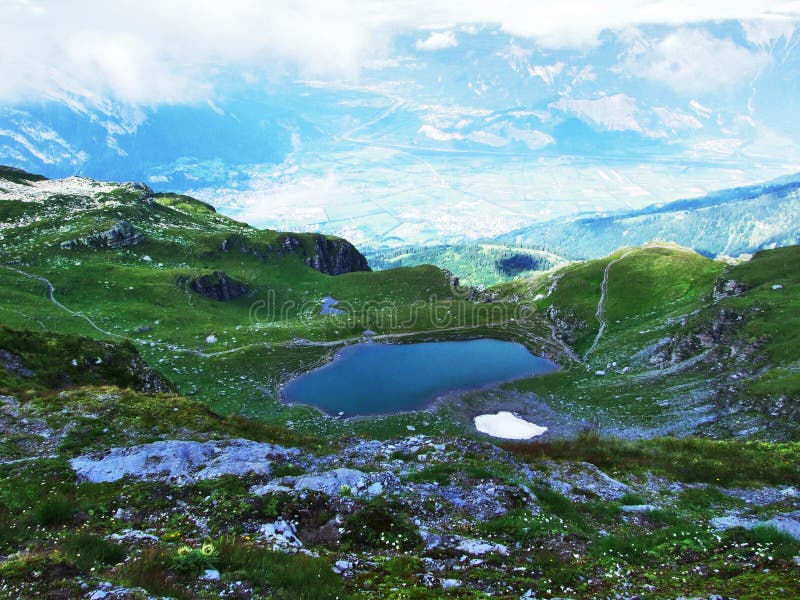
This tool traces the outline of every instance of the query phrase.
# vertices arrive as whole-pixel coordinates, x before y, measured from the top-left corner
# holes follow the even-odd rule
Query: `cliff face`
[[[342,239],[331,239],[321,235],[314,235],[314,251],[312,255],[305,258],[305,262],[317,271],[331,275],[336,275],[359,271],[371,271],[366,259],[352,244]]]
[[[244,238],[235,235],[222,240],[219,247],[221,251],[226,253],[238,248],[241,253],[255,256],[262,260],[268,260],[275,255],[282,256],[293,253],[301,256],[306,264],[319,272],[330,275],[337,275],[361,271],[371,271],[366,258],[347,240],[330,237],[320,234],[304,234],[286,233],[280,235],[275,243],[264,246],[253,245]]]
[[[279,243],[279,252],[283,254],[288,253],[298,253],[302,255],[306,264],[318,271],[330,275],[338,275],[352,272],[365,271],[371,271],[366,258],[349,242],[340,238],[329,238],[320,234],[306,234],[302,236],[295,234],[286,234]]]

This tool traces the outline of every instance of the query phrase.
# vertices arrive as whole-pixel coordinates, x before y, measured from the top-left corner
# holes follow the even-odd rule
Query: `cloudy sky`
[[[105,180],[139,180],[161,189],[192,194],[254,224],[285,230],[322,230],[372,245],[422,244],[499,234],[538,219],[629,209],[800,172],[800,0],[128,0],[0,0],[0,162],[58,178],[77,174]]]
[[[592,48],[606,29],[635,31],[635,27],[660,22],[678,27],[646,55],[630,55],[621,67],[643,77],[671,79],[676,87],[726,85],[760,67],[765,57],[728,39],[719,39],[705,33],[679,29],[683,25],[709,21],[742,20],[750,40],[761,44],[782,34],[800,15],[800,0],[607,1],[521,0],[330,0],[326,1],[286,0],[117,0],[113,2],[78,0],[0,0],[0,102],[7,104],[56,97],[64,88],[82,95],[137,105],[198,102],[213,95],[223,76],[229,84],[231,73],[245,82],[287,74],[357,81],[365,66],[393,55],[396,36],[419,31],[416,49],[434,51],[458,45],[457,27],[488,24],[543,48]],[[733,67],[726,72],[707,68],[714,63]]]

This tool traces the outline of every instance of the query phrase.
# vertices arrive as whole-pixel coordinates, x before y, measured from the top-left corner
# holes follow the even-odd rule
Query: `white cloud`
[[[443,141],[464,140],[464,135],[457,133],[452,133],[444,131],[432,125],[425,124],[418,129],[417,133],[425,136],[436,141]]]
[[[747,39],[751,43],[760,46],[769,46],[775,41],[783,38],[789,41],[797,28],[797,23],[789,19],[779,19],[775,18],[752,21],[743,21],[742,26]]]
[[[487,130],[477,130],[468,134],[467,139],[475,143],[492,147],[503,147],[509,143],[509,140],[497,134]]]
[[[686,130],[694,130],[703,128],[702,123],[695,117],[691,115],[664,107],[655,107],[653,110],[654,115],[658,118],[662,125],[673,131]]]
[[[541,131],[535,130],[525,130],[512,127],[509,130],[509,137],[514,140],[523,141],[531,150],[536,150],[551,144],[555,143],[556,140],[551,136]]]
[[[605,96],[595,99],[582,99],[562,98],[558,101],[550,104],[550,107],[582,117],[602,126],[607,130],[618,131],[630,130],[640,132],[644,132],[636,117],[639,110],[635,99],[624,94],[616,94],[609,96]]]
[[[565,66],[563,62],[559,62],[551,65],[536,65],[528,67],[528,72],[531,77],[539,77],[547,85],[552,85],[554,82],[556,77],[561,74]]]
[[[554,138],[542,131],[522,129],[505,124],[501,124],[484,129],[480,129],[464,134],[453,132],[445,131],[434,126],[427,124],[419,128],[417,133],[435,141],[459,141],[466,140],[479,144],[499,148],[507,145],[512,141],[519,141],[525,143],[530,149],[536,150],[556,142]]]
[[[713,109],[705,106],[696,100],[692,99],[689,103],[690,108],[697,114],[701,117],[707,119],[712,115]]]
[[[0,102],[13,103],[25,98],[39,100],[71,92],[98,102],[110,99],[143,106],[162,103],[203,102],[213,94],[221,79],[273,80],[283,74],[355,79],[363,65],[391,57],[393,40],[398,33],[427,31],[444,24],[452,30],[434,32],[420,42],[422,48],[449,47],[458,41],[453,32],[476,24],[500,28],[511,35],[532,40],[540,47],[584,47],[596,45],[601,31],[654,23],[682,25],[711,20],[740,19],[751,23],[772,15],[785,15],[784,23],[760,32],[754,24],[747,31],[752,40],[763,40],[784,31],[785,21],[800,18],[800,6],[796,0],[709,0],[677,3],[664,0],[570,0],[493,0],[380,0],[271,0],[267,2],[252,0],[118,0],[107,2],[93,0],[0,0]],[[692,79],[690,67],[679,62],[682,80]],[[655,77],[662,63],[655,59],[646,65]],[[715,48],[730,51],[724,44]]]
[[[416,49],[421,50],[434,51],[458,46],[458,41],[453,31],[447,31],[443,32],[432,32],[426,39],[416,41]]]
[[[650,80],[665,84],[679,92],[708,92],[723,87],[731,87],[751,78],[770,61],[769,55],[762,50],[752,50],[739,45],[730,39],[718,38],[701,29],[681,28],[667,35],[656,43],[637,47],[623,60],[622,70]]]

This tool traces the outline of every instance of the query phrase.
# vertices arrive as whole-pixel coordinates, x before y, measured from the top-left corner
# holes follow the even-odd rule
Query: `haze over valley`
[[[76,37],[50,37],[25,60],[30,75],[18,86],[0,88],[0,161],[49,176],[83,175],[103,180],[138,180],[158,190],[188,193],[249,224],[281,230],[323,231],[344,237],[365,248],[455,244],[490,238],[551,219],[628,211],[800,172],[799,124],[795,73],[800,57],[796,21],[781,14],[758,18],[746,9],[728,19],[704,20],[702,9],[677,13],[675,24],[651,24],[644,8],[574,30],[564,15],[530,14],[518,24],[508,8],[498,12],[499,23],[468,22],[471,11],[444,11],[440,22],[411,30],[403,21],[422,9],[413,3],[404,18],[400,4],[375,21],[364,16],[346,27],[341,17],[330,22],[326,39],[308,40],[322,24],[313,19],[306,30],[292,22],[300,48],[279,41],[245,42],[223,51],[195,35],[179,50],[162,30],[179,17],[169,9],[157,13],[164,23],[135,33],[138,17],[111,22],[111,9],[100,10],[93,19],[122,37],[103,42],[108,58],[93,71],[90,58],[76,53]],[[45,34],[33,8],[20,3],[13,14],[31,40],[7,39],[6,64]],[[166,59],[156,69],[151,54],[130,43],[139,34],[145,47],[164,48]],[[198,56],[217,51],[211,64],[187,66],[192,50]],[[221,39],[244,32],[246,25],[230,22]],[[43,76],[53,64],[62,69],[59,78]],[[198,17],[200,29],[212,33],[213,25]],[[344,35],[346,47],[330,53]],[[10,74],[23,78],[19,65]]]

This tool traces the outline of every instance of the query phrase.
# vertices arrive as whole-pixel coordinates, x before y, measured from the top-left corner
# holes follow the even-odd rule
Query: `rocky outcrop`
[[[141,243],[146,237],[127,221],[119,221],[111,229],[105,231],[79,238],[62,242],[61,248],[67,250],[86,248],[102,249],[103,248],[115,249],[135,245]]]
[[[767,520],[762,520],[755,518],[742,517],[735,515],[728,515],[712,518],[710,525],[715,529],[722,530],[741,527],[749,530],[755,527],[771,527],[790,536],[796,540],[800,541],[800,511],[785,513],[781,513]]]
[[[559,309],[556,305],[550,305],[546,312],[548,318],[555,328],[556,333],[561,340],[568,344],[574,344],[578,337],[578,330],[584,329],[587,325],[585,321],[576,319],[573,313]]]
[[[344,239],[330,238],[320,235],[314,235],[314,241],[313,252],[305,257],[305,263],[318,271],[330,275],[338,275],[352,272],[365,271],[371,271],[366,259],[355,247]]]
[[[1,348],[0,349],[0,367],[19,377],[29,378],[34,376],[34,372],[27,368],[23,363],[19,357]]]
[[[300,450],[240,439],[234,439],[227,442],[200,442],[168,440],[126,448],[113,448],[101,455],[85,455],[72,459],[70,463],[78,478],[93,483],[115,482],[126,477],[137,479],[165,481],[182,485],[208,479],[214,479],[227,475],[270,475],[272,461],[286,461],[298,455]]]
[[[307,265],[324,274],[335,275],[361,271],[371,271],[366,258],[348,241],[340,238],[330,237],[319,234],[299,234],[287,233],[280,236],[275,244],[259,246],[237,235],[221,240],[218,248],[225,253],[237,248],[243,255],[252,255],[263,261],[271,259],[274,255],[281,256],[292,254],[301,256]]]
[[[721,308],[711,319],[700,322],[666,341],[650,357],[649,362],[659,368],[664,368],[677,364],[704,353],[708,353],[707,361],[714,362],[735,356],[740,363],[753,355],[759,344],[746,342],[737,339],[736,331],[744,322],[744,315],[727,308]]]
[[[738,296],[745,292],[748,288],[744,283],[731,279],[726,279],[722,277],[715,281],[713,292],[712,294],[713,302],[716,303],[725,298],[733,296]]]
[[[181,287],[188,286],[192,291],[202,296],[221,301],[225,301],[237,298],[245,295],[248,291],[247,285],[231,278],[225,273],[221,271],[215,271],[214,273],[190,279],[184,276],[179,278],[177,283]]]
[[[4,326],[0,328],[0,380],[5,375],[17,381],[12,385],[39,386],[50,389],[62,389],[85,385],[107,385],[128,388],[148,393],[169,391],[173,388],[170,382],[145,362],[132,342],[125,340],[111,342],[94,340],[83,336],[11,329]]]
[[[150,196],[154,195],[154,191],[146,184],[142,182],[133,182],[129,184],[132,189],[143,192],[146,196]]]
[[[606,501],[618,500],[632,490],[629,486],[611,477],[590,463],[583,462],[567,464],[549,462],[545,464],[547,470],[537,471],[529,471],[528,475],[532,481],[538,485],[544,485],[577,502],[582,502],[589,498],[600,498]]]
[[[400,487],[400,481],[392,472],[379,472],[365,473],[356,469],[339,468],[328,471],[298,476],[287,476],[271,481],[265,485],[252,487],[249,493],[260,496],[274,492],[305,491],[319,492],[330,496],[348,495],[372,497],[381,495],[387,490],[394,490]]]

